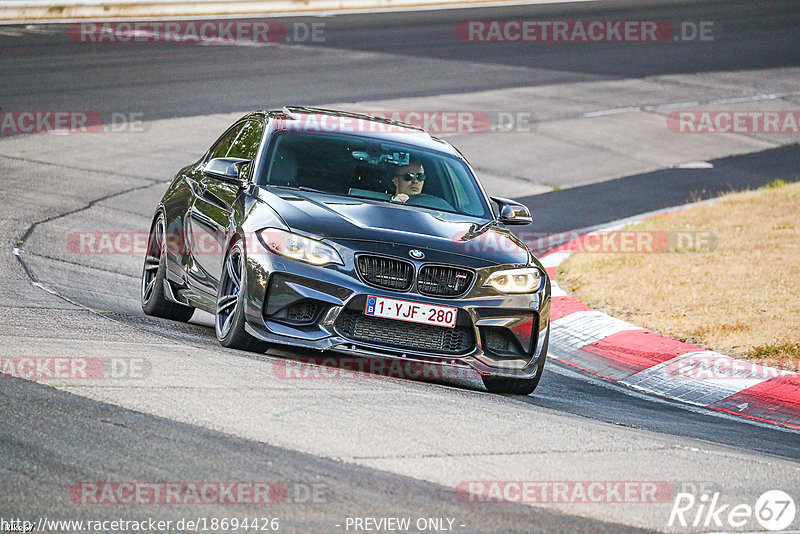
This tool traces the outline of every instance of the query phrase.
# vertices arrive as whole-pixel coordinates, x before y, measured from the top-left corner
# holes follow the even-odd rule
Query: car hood
[[[335,242],[347,242],[352,241],[389,243],[467,256],[497,265],[506,264],[525,264],[529,262],[530,253],[523,243],[507,229],[493,222],[458,214],[447,213],[390,203],[293,190],[261,189],[259,199],[277,212],[291,230],[320,237]]]

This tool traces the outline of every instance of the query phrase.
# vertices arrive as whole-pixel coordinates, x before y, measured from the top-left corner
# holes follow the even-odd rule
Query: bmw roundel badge
[[[412,258],[417,259],[423,259],[425,256],[423,252],[419,250],[415,249],[409,250],[409,254]]]

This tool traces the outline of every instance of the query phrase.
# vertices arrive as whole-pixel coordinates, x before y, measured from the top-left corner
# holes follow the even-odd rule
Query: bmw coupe
[[[392,358],[440,366],[467,368],[479,373],[488,391],[529,395],[538,385],[546,360],[549,335],[550,283],[545,269],[508,226],[532,223],[528,208],[508,199],[488,197],[465,158],[451,145],[414,126],[361,114],[301,107],[253,112],[237,120],[199,160],[178,171],[157,207],[151,225],[141,284],[141,301],[145,314],[187,322],[197,307],[214,315],[217,340],[225,347],[263,352],[275,344],[371,358]]]

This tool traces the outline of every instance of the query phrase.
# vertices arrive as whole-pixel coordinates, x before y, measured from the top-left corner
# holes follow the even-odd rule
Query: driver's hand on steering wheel
[[[409,200],[409,196],[405,193],[400,193],[392,197],[392,200],[395,201],[399,202],[403,202],[403,203]]]

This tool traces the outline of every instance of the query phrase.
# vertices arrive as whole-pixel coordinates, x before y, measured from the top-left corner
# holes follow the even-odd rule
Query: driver
[[[420,194],[423,188],[425,177],[425,173],[422,164],[416,161],[412,161],[406,166],[398,167],[392,180],[396,188],[396,192],[392,199],[393,201],[404,202],[408,201],[410,196]]]

